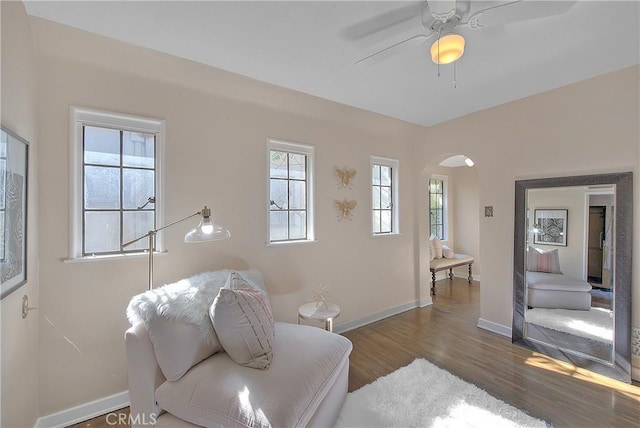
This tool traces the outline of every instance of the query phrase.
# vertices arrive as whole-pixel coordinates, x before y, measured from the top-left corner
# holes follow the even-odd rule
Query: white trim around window
[[[266,155],[267,196],[266,200],[267,214],[267,237],[266,241],[267,245],[278,245],[315,242],[314,178],[315,170],[314,147],[309,145],[273,139],[268,139]],[[288,165],[286,169],[286,177],[272,177],[271,164],[271,151],[286,153],[288,157],[292,155],[304,155],[306,158],[304,179],[292,178]],[[272,193],[272,179],[286,181],[288,190],[293,182],[297,186],[304,182],[304,196],[305,200],[304,208],[293,209],[289,207],[290,199],[286,198],[286,207],[274,200]],[[290,220],[287,220],[287,236],[276,236],[277,232],[272,227],[271,217],[274,210],[286,213],[288,219],[292,212],[305,213],[305,231],[304,236],[291,237]]]
[[[164,225],[164,139],[165,121],[163,120],[72,106],[70,110],[70,143],[69,158],[70,178],[69,182],[70,188],[69,243],[69,257],[66,261],[92,260],[105,259],[127,255],[136,255],[140,253],[117,254],[101,256],[83,256],[82,243],[83,181],[83,126],[95,126],[130,131],[156,134],[155,159],[155,205],[156,225]],[[161,233],[156,238],[156,251],[160,252],[164,251],[164,240]]]
[[[399,217],[400,206],[399,201],[399,160],[372,155],[370,158],[370,194],[371,200],[370,205],[372,223],[371,230],[373,236],[383,236],[396,235],[400,234]],[[374,182],[374,166],[377,165],[391,168],[391,230],[384,232],[377,232],[375,225],[375,217],[374,196],[374,187],[377,186]]]

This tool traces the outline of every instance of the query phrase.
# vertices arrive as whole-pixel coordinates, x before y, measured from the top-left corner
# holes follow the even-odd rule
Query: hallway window
[[[447,213],[446,203],[447,201],[447,176],[432,176],[429,182],[429,213],[430,235],[435,236],[442,240],[446,240],[447,224],[446,225]]]

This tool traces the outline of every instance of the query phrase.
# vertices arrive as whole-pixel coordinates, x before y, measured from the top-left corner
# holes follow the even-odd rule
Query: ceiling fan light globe
[[[459,59],[464,54],[465,40],[463,36],[456,34],[447,34],[434,42],[432,45],[430,50],[432,61],[437,64],[449,64]]]

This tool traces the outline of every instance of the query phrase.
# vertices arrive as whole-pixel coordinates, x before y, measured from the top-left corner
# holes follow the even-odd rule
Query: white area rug
[[[551,309],[535,308],[526,310],[525,319],[527,322],[551,329],[579,336],[585,338],[608,344],[612,344],[613,334],[613,323],[612,312],[608,309],[592,307],[589,311],[572,310],[562,309]]]
[[[458,378],[423,359],[416,359],[413,363],[353,392],[349,393],[337,422],[336,428],[369,427],[476,427],[480,428],[493,427],[538,427],[543,428],[548,426],[544,421],[536,419],[513,407],[493,397],[477,387]]]

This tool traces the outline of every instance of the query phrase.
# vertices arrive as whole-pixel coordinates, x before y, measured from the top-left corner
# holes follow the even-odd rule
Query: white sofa
[[[330,427],[334,425],[347,394],[349,365],[349,356],[353,346],[348,339],[316,327],[276,322],[272,345],[273,355],[269,369],[261,370],[237,364],[225,351],[217,352],[189,368],[178,380],[168,381],[159,365],[151,338],[144,322],[138,322],[126,331],[125,338],[128,372],[131,418],[133,426],[154,424],[158,427],[177,427],[198,426],[253,427]]]

